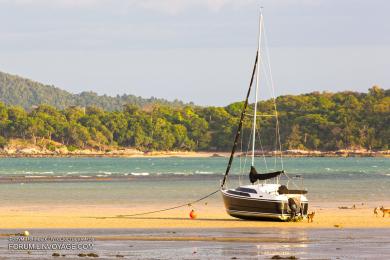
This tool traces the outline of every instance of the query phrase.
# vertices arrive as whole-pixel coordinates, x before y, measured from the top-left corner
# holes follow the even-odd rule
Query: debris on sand
[[[284,257],[279,255],[275,255],[270,259],[299,259],[295,256],[288,256]]]

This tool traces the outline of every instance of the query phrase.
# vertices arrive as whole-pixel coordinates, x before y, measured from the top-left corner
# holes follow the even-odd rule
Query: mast
[[[223,188],[225,184],[228,175],[230,171],[234,156],[235,150],[236,150],[239,139],[241,132],[244,119],[246,110],[247,108],[249,97],[250,95],[256,69],[258,62],[258,55],[256,52],[256,56],[254,65],[248,90],[246,96],[245,103],[244,101],[243,109],[241,113],[240,120],[236,133],[229,160],[223,179],[221,183],[221,188]]]
[[[258,94],[260,75],[260,64],[261,66],[260,59],[260,50],[261,44],[262,28],[263,18],[262,11],[260,11],[259,25],[258,44],[257,58],[258,64],[256,74],[256,84],[255,95],[254,112],[253,119],[252,146],[252,157],[251,166],[254,167],[255,143],[256,139],[256,124],[257,110]]]
[[[258,69],[259,65],[259,50],[260,44],[258,45],[258,49],[257,51],[253,69],[248,89],[241,114],[239,124],[236,133],[229,160],[224,176],[222,180],[221,185],[220,187],[223,188],[226,182],[226,180],[231,168],[237,146],[241,132],[244,119],[248,104],[248,102],[252,87],[256,70],[259,71]],[[262,19],[262,13],[260,13],[260,22],[259,37],[260,37],[261,33]],[[259,40],[259,44],[260,43],[260,39]]]

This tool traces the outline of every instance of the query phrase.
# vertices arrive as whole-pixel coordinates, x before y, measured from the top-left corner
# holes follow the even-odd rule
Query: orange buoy
[[[189,215],[191,219],[195,219],[197,216],[194,210],[192,209]]]

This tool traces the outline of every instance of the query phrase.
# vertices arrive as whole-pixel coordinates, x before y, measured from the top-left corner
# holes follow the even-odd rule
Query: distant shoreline
[[[170,157],[191,158],[230,157],[230,151],[192,151],[168,150],[142,151],[132,147],[105,146],[100,149],[69,147],[63,144],[49,140],[43,140],[38,143],[32,143],[31,140],[16,139],[12,139],[9,144],[0,149],[0,158],[55,158],[78,157],[94,157],[117,158],[166,158]],[[308,150],[292,149],[283,151],[282,154],[285,157],[386,157],[390,158],[390,150],[378,151],[372,151],[364,149],[342,149],[335,151],[328,151]],[[263,157],[261,156],[272,157],[281,155],[279,151],[256,151],[254,156]],[[246,153],[236,151],[235,156],[245,156]]]
[[[144,152],[133,149],[121,149],[110,151],[97,151],[88,149],[78,150],[72,152],[66,151],[47,151],[46,149],[38,150],[34,148],[23,148],[25,149],[8,150],[4,149],[0,150],[0,158],[86,158],[90,157],[115,158],[172,158],[176,157],[181,158],[199,158],[226,157],[230,157],[230,152],[222,152],[208,151],[204,152],[182,151],[162,151]],[[354,150],[330,151],[322,152],[318,151],[294,150],[289,150],[287,151],[283,151],[283,157],[293,158],[298,157],[375,157],[390,158],[390,151],[377,151],[373,152]],[[263,153],[256,153],[255,157],[259,157],[263,156],[268,157],[280,156],[280,153],[268,152]],[[241,153],[237,153],[238,156],[244,156],[245,154]]]

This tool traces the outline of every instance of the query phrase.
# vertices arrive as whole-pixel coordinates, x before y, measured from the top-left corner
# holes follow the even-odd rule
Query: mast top
[[[252,151],[251,162],[251,166],[254,167],[255,158],[255,151],[256,131],[256,121],[257,123],[256,116],[257,112],[258,94],[259,89],[260,73],[260,65],[261,67],[260,56],[261,41],[262,35],[262,26],[263,20],[262,13],[260,10],[259,25],[258,41],[257,52],[257,62],[258,64],[256,74],[256,85],[255,92],[254,113],[253,120],[252,141]]]

